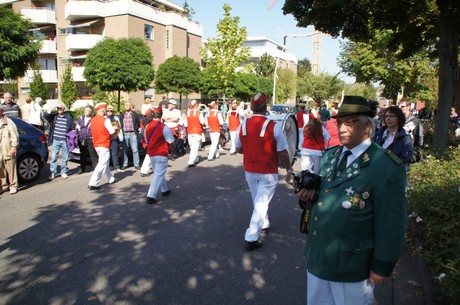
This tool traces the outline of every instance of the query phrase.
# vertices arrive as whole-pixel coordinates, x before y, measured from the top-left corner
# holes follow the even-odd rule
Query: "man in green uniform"
[[[323,178],[317,202],[313,205],[305,250],[307,262],[307,304],[356,305],[373,304],[373,289],[375,284],[383,283],[391,274],[400,255],[404,240],[406,198],[405,194],[406,180],[404,163],[394,155],[381,148],[371,140],[374,132],[373,118],[375,111],[364,98],[356,96],[346,96],[336,116],[339,138],[344,147],[333,147],[322,156],[320,173]],[[309,201],[315,196],[313,191],[301,190],[298,195],[300,200]]]

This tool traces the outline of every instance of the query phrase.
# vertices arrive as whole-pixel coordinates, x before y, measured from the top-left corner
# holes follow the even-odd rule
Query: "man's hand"
[[[317,191],[315,190],[307,190],[302,188],[297,194],[299,200],[306,202],[310,202],[315,198]],[[297,187],[296,185],[295,187]]]
[[[378,284],[382,284],[386,282],[389,278],[389,277],[382,276],[377,274],[370,270],[369,279],[370,284],[374,285]]]

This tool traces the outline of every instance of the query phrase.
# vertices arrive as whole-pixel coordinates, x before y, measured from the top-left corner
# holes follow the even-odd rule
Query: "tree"
[[[347,42],[342,45],[342,50],[338,62],[340,67],[350,75],[355,76],[357,81],[366,83],[373,82],[380,82],[384,87],[384,96],[395,101],[402,86],[404,89],[404,95],[409,98],[415,98],[420,97],[419,93],[423,91],[424,98],[431,97],[430,101],[437,96],[433,91],[431,96],[427,94],[429,90],[437,90],[436,86],[432,87],[432,79],[436,79],[437,63],[430,60],[430,54],[426,50],[422,50],[403,60],[400,55],[401,49],[396,51],[391,50],[388,46],[392,31],[388,30],[386,31],[377,31],[372,41],[366,42]]]
[[[213,67],[209,72],[214,72],[220,88],[220,93],[225,97],[229,89],[231,82],[235,78],[236,70],[242,63],[250,58],[250,50],[246,47],[242,48],[242,44],[246,41],[247,35],[247,31],[245,27],[238,28],[240,17],[232,17],[230,14],[231,8],[228,4],[224,4],[224,18],[220,20],[217,26],[217,38],[209,39],[206,48],[201,48],[200,52],[206,63],[206,67]]]
[[[283,9],[284,14],[292,14],[298,22],[298,26],[306,27],[313,24],[317,30],[336,37],[341,36],[355,42],[370,41],[374,36],[376,30],[392,30],[393,33],[388,46],[398,51],[401,47],[400,57],[407,58],[423,48],[435,47],[439,57],[439,84],[438,92],[439,99],[433,140],[434,148],[446,148],[448,143],[448,131],[450,108],[454,99],[454,86],[455,74],[458,67],[458,55],[460,28],[460,0],[423,0],[415,1],[381,0],[366,2],[350,0],[338,1],[320,1],[308,0],[302,1],[286,0]]]
[[[185,17],[190,21],[192,21],[195,14],[195,10],[189,5],[187,1],[184,1],[182,15]]]
[[[34,41],[30,34],[29,30],[35,27],[32,23],[10,9],[0,6],[0,80],[5,79],[15,79],[24,76],[26,70],[37,60],[40,48],[41,41]]]
[[[70,108],[73,102],[75,102],[78,97],[78,91],[76,83],[73,81],[72,72],[72,66],[68,63],[64,72],[60,86],[60,94],[62,102],[69,108]]]
[[[255,74],[251,73],[239,72],[237,75],[236,80],[234,84],[234,91],[233,96],[234,96],[242,100],[248,101],[253,96],[258,93],[259,83],[258,78]]]
[[[343,87],[343,82],[335,75],[331,75],[326,73],[322,73],[319,75],[315,75],[309,71],[304,77],[300,78],[298,85],[298,95],[303,96],[305,95],[311,97],[317,104],[322,105],[327,99],[337,99],[341,94]]]
[[[297,71],[297,75],[300,77],[305,75],[307,72],[311,72],[311,63],[309,59],[305,58],[298,61]]]
[[[264,53],[259,59],[256,65],[255,66],[255,72],[257,76],[264,77],[273,77],[273,74],[275,70],[276,60],[270,54],[266,53]]]
[[[287,69],[278,69],[277,73],[278,79],[276,85],[276,98],[275,103],[284,103],[295,97],[296,87],[296,75],[291,70]]]
[[[273,79],[272,79],[260,77],[258,79],[258,89],[257,91],[262,94],[269,100],[272,98],[273,94]]]
[[[186,96],[193,92],[199,92],[202,81],[202,77],[199,64],[190,58],[174,55],[173,57],[169,58],[163,63],[159,65],[155,81],[155,89],[160,93],[164,93],[175,92]]]
[[[201,94],[210,97],[216,97],[216,98],[222,93],[221,88],[222,90],[223,86],[220,79],[218,79],[217,74],[215,67],[209,66],[211,67],[207,67],[202,70],[202,83],[200,89]]]
[[[88,85],[97,85],[103,91],[118,91],[118,111],[120,111],[120,92],[123,91],[127,92],[137,90],[147,90],[154,78],[153,58],[150,49],[142,39],[138,38],[123,38],[119,39],[105,38],[88,51],[87,57],[84,63],[85,68],[84,72],[84,76]]]
[[[48,95],[48,87],[46,83],[44,83],[43,78],[40,71],[40,66],[41,65],[37,64],[34,66],[33,73],[33,79],[31,83],[30,84],[30,96],[35,98],[38,97],[42,98],[42,100],[46,100]]]
[[[372,84],[357,83],[353,84],[345,84],[344,87],[344,95],[352,95],[361,96],[366,98],[370,100],[375,100],[376,96],[377,88]]]

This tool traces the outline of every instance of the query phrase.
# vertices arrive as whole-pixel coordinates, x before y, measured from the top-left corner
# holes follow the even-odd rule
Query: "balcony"
[[[58,83],[58,77],[57,70],[40,70],[43,80],[46,83]],[[33,70],[27,70],[24,79],[25,83],[31,83],[33,80]]]
[[[72,67],[72,76],[74,81],[77,82],[85,82],[86,80],[83,75],[84,67]]]
[[[88,50],[90,49],[103,39],[103,36],[98,34],[71,34],[66,37],[66,50],[69,51],[77,51]]]
[[[57,54],[57,47],[56,41],[50,40],[42,40],[40,50],[40,54]]]
[[[73,21],[92,18],[102,18],[121,15],[131,15],[143,19],[155,22],[166,26],[170,25],[185,29],[189,32],[198,36],[202,36],[203,29],[201,25],[189,21],[188,19],[177,13],[171,12],[164,12],[148,5],[131,0],[104,1],[100,0],[88,1],[70,0],[65,4],[65,19]]]
[[[26,18],[30,19],[32,23],[33,23],[39,26],[41,25],[52,24],[56,24],[56,15],[55,11],[45,8],[24,8],[21,10],[21,14]]]

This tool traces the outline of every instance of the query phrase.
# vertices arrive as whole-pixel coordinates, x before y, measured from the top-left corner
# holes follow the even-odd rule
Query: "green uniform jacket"
[[[310,228],[305,250],[308,272],[322,279],[337,282],[357,282],[367,279],[371,270],[376,273],[383,276],[390,276],[399,257],[404,241],[406,213],[406,171],[402,161],[373,142],[369,148],[351,164],[347,168],[340,177],[334,178],[335,170],[342,148],[338,147],[328,150],[321,159],[321,174],[323,178],[318,201],[313,207],[311,217]]]

